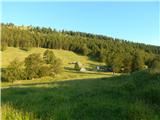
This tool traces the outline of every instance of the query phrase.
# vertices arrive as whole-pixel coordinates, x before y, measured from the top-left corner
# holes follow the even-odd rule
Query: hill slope
[[[16,58],[17,58],[21,61],[23,61],[25,58],[26,57],[30,54],[35,53],[40,53],[42,56],[43,54],[46,49],[44,48],[32,48],[31,50],[27,51],[22,50],[18,48],[10,47],[8,47],[5,51],[1,52],[2,58],[2,67],[5,67],[12,61]],[[78,61],[85,65],[87,67],[88,67],[93,64],[94,65],[99,65],[104,63],[102,63],[90,60],[87,56],[82,56],[75,53],[71,51],[63,50],[49,49],[53,51],[56,57],[60,58],[63,62],[65,67],[68,66],[74,66],[72,65],[67,64],[74,61]]]
[[[78,61],[82,63],[85,68],[93,68],[98,65],[102,65],[105,63],[102,63],[90,60],[87,56],[82,56],[70,51],[65,50],[61,50],[49,49],[53,51],[56,57],[60,58],[63,62],[63,67],[65,68],[62,74],[58,75],[54,78],[50,77],[45,77],[41,79],[42,78],[31,80],[22,80],[14,81],[14,83],[7,83],[3,82],[1,85],[4,87],[5,86],[11,85],[12,87],[13,85],[28,84],[38,83],[51,82],[65,80],[75,79],[90,78],[97,78],[108,77],[112,76],[112,73],[100,72],[79,72],[74,70],[74,65],[72,64],[67,64],[74,61]],[[10,47],[8,47],[6,51],[1,52],[2,58],[2,62],[1,67],[3,68],[7,67],[8,64],[16,58],[17,58],[21,61],[23,61],[29,54],[36,53],[41,53],[39,54],[43,55],[43,52],[47,49],[43,48],[32,48],[31,50],[27,51],[22,50],[18,48]]]
[[[100,35],[96,35],[85,33],[69,31],[59,31],[53,30],[49,28],[29,26],[19,26],[12,24],[2,24],[2,33],[1,50],[5,50],[6,47],[19,47],[23,49],[29,49],[33,47],[48,48],[53,49],[57,49],[61,50],[61,49],[75,52],[75,53],[83,55],[88,56],[97,60],[98,61],[105,62],[108,66],[113,68],[115,72],[121,72],[121,68],[124,68],[124,71],[127,72],[139,70],[141,70],[147,65],[150,69],[155,59],[160,59],[160,46],[147,45],[139,43],[135,43],[124,40],[119,39]],[[139,64],[134,64],[137,63]]]

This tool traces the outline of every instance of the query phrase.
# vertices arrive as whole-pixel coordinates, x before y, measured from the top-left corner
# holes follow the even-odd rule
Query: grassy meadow
[[[94,78],[109,77],[113,76],[112,73],[106,72],[94,72],[89,71],[84,73],[85,72],[78,72],[74,70],[74,66],[73,64],[69,64],[70,62],[79,61],[82,63],[85,68],[93,68],[98,65],[104,65],[104,63],[96,62],[85,56],[82,56],[70,51],[60,50],[50,49],[54,51],[55,56],[61,59],[63,63],[64,71],[59,75],[58,75],[54,78],[48,76],[43,78],[39,78],[32,80],[22,80],[14,81],[14,83],[4,82],[0,85],[3,87],[19,85],[25,84],[42,83],[51,82],[68,80],[73,79],[78,80],[76,79],[89,78]],[[33,53],[40,53],[41,55],[41,57],[46,49],[42,48],[32,48],[31,50],[27,51],[22,50],[18,48],[10,47],[8,47],[5,51],[1,52],[2,58],[1,62],[2,60],[1,68],[4,68],[8,66],[10,62],[17,58],[20,61],[24,61],[25,58],[29,55]]]
[[[86,67],[92,67],[96,65],[103,65],[103,63],[97,62],[92,60],[86,56],[82,56],[75,53],[71,51],[63,50],[49,49],[52,50],[54,52],[55,56],[61,59],[62,60],[65,67],[74,67],[74,65],[67,64],[71,62],[77,61],[81,62]],[[21,61],[23,61],[25,58],[26,57],[30,54],[35,53],[40,53],[42,56],[43,54],[46,49],[44,48],[32,48],[32,49],[28,51],[22,50],[18,48],[10,47],[8,47],[5,51],[1,52],[2,58],[2,62],[1,67],[5,67],[12,61],[16,58]]]
[[[107,120],[160,120],[160,74],[153,72],[148,70],[135,73],[131,75],[124,75],[115,77],[105,78],[91,78],[78,80],[62,81],[58,81],[53,83],[39,84],[28,85],[18,86],[14,88],[10,88],[2,89],[2,120],[13,120],[13,118],[17,120]]]
[[[102,72],[77,72],[72,69],[73,65],[68,64],[69,62],[78,61],[82,62],[84,66],[88,68],[93,67],[97,65],[103,65],[103,63],[96,62],[91,60],[87,57],[78,55],[74,53],[69,51],[59,50],[53,50],[56,56],[62,59],[63,63],[63,66],[67,68],[63,71],[61,75],[57,75],[55,78],[47,77],[37,79],[29,80],[19,80],[12,83],[2,83],[1,96],[1,100],[2,120],[160,120],[160,72],[151,70],[150,69],[133,73],[132,74],[120,75],[116,74],[114,77],[112,73]],[[34,53],[42,53],[46,50],[43,48],[34,48],[29,51],[24,51],[17,48],[10,47],[2,53],[2,63],[1,67],[6,67],[9,63],[11,61],[17,58],[23,61],[29,54]]]

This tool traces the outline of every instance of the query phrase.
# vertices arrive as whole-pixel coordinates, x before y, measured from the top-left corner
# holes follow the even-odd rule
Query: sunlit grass
[[[30,80],[19,80],[12,83],[2,83],[2,120],[107,120],[160,120],[160,75],[159,70],[151,70],[141,71],[134,73],[130,75],[123,75],[117,74],[113,75],[112,73],[108,72],[95,72],[97,71],[79,72],[71,69],[65,69],[62,73],[57,75],[53,78],[48,76],[41,78],[34,79]],[[72,52],[61,50],[54,50],[55,55],[63,60],[64,67],[74,68],[72,67],[74,66],[67,63],[74,61],[79,61],[83,63],[85,67],[89,67],[99,65],[104,63],[95,62],[88,59],[90,58],[84,56],[78,55]],[[9,64],[10,61],[17,57],[22,61],[26,58],[25,57],[32,53],[42,53],[46,50],[42,48],[33,48],[29,51],[24,51],[17,48],[11,48],[9,47],[6,51],[2,52],[2,66],[5,67]]]
[[[3,115],[2,115],[1,119],[4,120],[38,120],[37,117],[36,119],[32,113],[25,112],[18,110],[17,110],[12,107],[12,105],[8,104],[4,104],[6,105],[2,105],[2,107],[1,107]]]
[[[12,82],[14,83],[8,82],[3,82],[1,83],[1,87],[13,86],[18,85],[28,84],[41,83],[46,83],[60,81],[67,81],[75,79],[73,80],[75,80],[91,78],[99,78],[108,77],[112,77],[113,75],[112,73],[102,72],[77,72],[68,71],[64,71],[64,72],[58,75],[57,75],[54,77],[47,76],[42,78],[38,78],[30,80],[19,80]],[[116,74],[114,75],[118,75],[120,74]]]
[[[87,72],[83,73],[81,72],[77,72],[74,70],[67,70],[65,69],[61,74],[54,77],[55,78],[49,77],[47,77],[30,80],[22,80],[14,81],[14,83],[3,82],[1,85],[2,87],[9,86],[25,84],[39,83],[48,82],[53,82],[58,80],[61,81],[67,80],[74,79],[91,78],[109,77],[112,76],[112,73],[106,73],[100,72],[102,73],[94,72]],[[68,67],[73,69],[74,67],[74,65],[73,64],[69,64],[70,62],[77,61],[81,62],[84,66],[86,68],[92,67],[90,66],[102,65],[103,63],[96,62],[91,60],[86,56],[79,55],[73,52],[64,50],[60,50],[50,49],[53,50],[55,55],[59,58],[62,59],[63,63],[63,68]],[[10,47],[8,47],[5,51],[1,52],[2,56],[2,67],[5,67],[12,61],[16,58],[17,58],[21,61],[24,61],[25,57],[26,57],[30,54],[35,53],[40,53],[42,57],[44,51],[47,49],[43,48],[32,48],[31,50],[27,51],[22,50],[18,48]]]
[[[32,48],[31,50],[27,51],[22,50],[18,48],[10,47],[8,47],[5,51],[1,52],[2,58],[2,67],[5,67],[12,61],[16,58],[17,58],[21,61],[23,61],[25,58],[26,57],[30,54],[35,53],[41,53],[39,54],[43,55],[43,52],[47,49],[43,48]],[[55,56],[61,59],[62,59],[64,66],[74,67],[73,66],[75,65],[69,65],[68,63],[75,61],[78,61],[82,63],[86,67],[90,67],[90,65],[100,65],[104,63],[100,63],[95,61],[90,60],[87,56],[82,56],[75,53],[71,51],[64,50],[60,50],[50,49],[54,51]]]

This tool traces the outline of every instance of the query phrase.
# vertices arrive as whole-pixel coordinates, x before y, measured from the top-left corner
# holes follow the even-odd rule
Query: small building
[[[100,67],[98,66],[96,66],[96,70],[100,70]]]
[[[74,68],[78,70],[80,70],[82,68],[82,64],[79,62],[77,62],[76,61],[75,66]]]
[[[143,66],[144,69],[148,69],[148,66],[146,65]]]
[[[86,69],[82,67],[81,69],[80,67],[80,72],[86,72]]]
[[[70,62],[67,64],[74,64],[74,69],[78,71],[84,72],[87,71],[83,66],[84,65],[80,62],[74,61],[75,62]]]

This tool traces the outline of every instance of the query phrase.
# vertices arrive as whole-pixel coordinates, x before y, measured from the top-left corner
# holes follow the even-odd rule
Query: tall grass
[[[58,81],[54,83],[47,84],[27,85],[24,87],[10,88],[6,89],[2,89],[2,116],[3,120],[13,120],[14,116],[16,119],[16,111],[21,116],[29,116],[31,120],[39,119],[44,120],[160,120],[160,74],[151,70],[147,70],[134,73],[130,75],[126,75],[113,77],[109,78],[101,78],[77,80],[67,81]],[[6,104],[11,109],[5,110]],[[4,116],[11,116],[11,118],[7,118]],[[9,112],[14,110],[15,112]],[[27,117],[23,119],[29,119]]]
[[[1,119],[4,120],[37,120],[39,119],[35,118],[33,114],[28,112],[24,112],[19,110],[17,110],[14,108],[13,107],[11,104],[4,104],[6,105],[2,105],[1,110],[2,108],[2,115]]]

